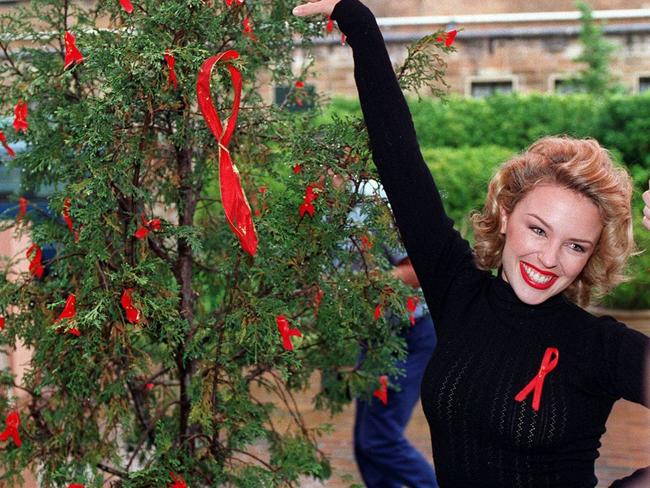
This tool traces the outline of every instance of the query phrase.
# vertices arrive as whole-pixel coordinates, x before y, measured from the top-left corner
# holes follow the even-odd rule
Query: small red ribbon
[[[231,6],[233,4],[233,0],[225,0],[227,6]],[[244,3],[246,1],[244,0],[236,0],[236,3],[240,4],[240,5]]]
[[[382,311],[382,306],[381,304],[377,304],[374,311],[374,321],[376,321],[381,317]]]
[[[146,238],[148,234],[152,231],[156,231],[160,230],[161,226],[161,221],[157,218],[150,220],[146,220],[144,216],[141,216],[142,226],[134,233],[134,237],[140,240]]]
[[[4,330],[5,326],[5,320],[4,316],[0,316],[0,330]]]
[[[317,289],[313,300],[314,312],[314,317],[318,316],[318,311],[325,293],[320,287],[317,287]]]
[[[407,300],[407,308],[410,313],[409,317],[411,325],[411,326],[415,325],[415,312],[417,308],[417,306],[419,302],[419,297],[408,297]]]
[[[386,375],[382,375],[379,379],[380,379],[380,388],[374,391],[373,396],[378,398],[386,406],[388,402],[388,378]]]
[[[16,132],[22,131],[24,133],[26,132],[29,126],[27,120],[28,112],[28,108],[27,104],[23,100],[19,100],[14,109],[14,117],[13,126]]]
[[[68,68],[74,64],[78,64],[82,63],[84,59],[83,56],[79,50],[76,45],[76,41],[74,35],[70,32],[66,30],[64,37],[65,51],[64,66],[64,70],[68,69]]]
[[[253,30],[250,19],[247,17],[242,21],[244,35],[248,37],[251,41],[256,41],[257,39],[254,33],[253,34]]]
[[[76,298],[74,294],[69,294],[65,304],[64,309],[60,315],[55,321],[54,323],[58,323],[64,320],[74,320],[76,317]],[[78,329],[72,327],[68,329],[67,328],[66,332],[79,337],[80,333]]]
[[[361,247],[362,251],[366,251],[366,252],[372,249],[373,245],[368,236],[364,235],[363,235],[360,240],[361,240]]]
[[[0,132],[0,142],[10,157],[15,157],[15,153],[13,149],[8,145],[5,134],[1,131]]]
[[[127,13],[131,14],[133,10],[133,8],[132,4],[130,0],[119,0],[120,3],[123,8]]]
[[[139,324],[140,320],[140,311],[133,306],[132,298],[133,288],[128,288],[123,291],[121,298],[121,304],[125,311],[128,321],[133,324]]]
[[[302,165],[300,163],[296,163],[293,167],[293,171],[294,175],[297,174],[301,173],[303,168],[302,169]]]
[[[40,247],[36,244],[32,244],[26,253],[26,258],[30,261],[29,270],[32,275],[40,279],[42,278],[44,271],[42,264],[42,251]]]
[[[71,199],[66,197],[64,200],[62,214],[68,228],[74,237],[74,242],[77,243],[79,239],[79,232],[74,228],[74,224],[72,219],[69,213],[71,206]]]
[[[150,382],[149,382],[145,384],[145,388],[147,391],[151,391],[155,386],[154,383]]]
[[[303,201],[299,208],[300,217],[303,217],[306,212],[313,218],[315,211],[313,204],[313,202],[318,196],[314,191],[314,186],[310,183],[306,188],[304,200]]]
[[[178,81],[177,76],[175,70],[175,59],[173,54],[169,48],[165,52],[164,57],[166,61],[168,69],[167,87],[173,84],[175,91],[178,87]]]
[[[286,317],[282,315],[278,315],[276,318],[276,323],[279,331],[282,337],[284,350],[293,350],[293,345],[291,341],[291,336],[301,337],[302,335],[299,329],[291,329],[288,321]]]
[[[73,483],[68,486],[68,488],[85,488],[85,485],[83,484],[77,483]]]
[[[10,436],[17,447],[21,447],[22,443],[19,435],[18,428],[20,424],[20,417],[17,411],[11,411],[7,416],[5,420],[6,427],[4,431],[0,435],[0,441],[7,441]]]
[[[19,207],[16,219],[16,222],[20,223],[22,221],[26,214],[28,207],[28,203],[29,203],[27,199],[23,197],[19,197]]]
[[[240,71],[227,61],[238,59],[239,55],[235,50],[229,50],[221,54],[208,58],[202,65],[197,81],[197,99],[204,117],[219,146],[219,171],[221,196],[225,214],[231,228],[239,240],[243,250],[252,256],[256,253],[258,240],[252,217],[251,209],[242,188],[239,173],[231,158],[227,147],[234,132],[241,99],[242,79]],[[211,82],[212,68],[220,61],[226,62],[231,76],[234,92],[233,107],[224,131],[211,96]]]
[[[169,488],[187,488],[187,485],[183,478],[179,475],[177,475],[173,472],[169,472],[171,479],[172,477],[173,483],[169,485]]]
[[[450,47],[453,43],[458,33],[456,29],[454,29],[447,32],[442,36],[437,37],[436,40],[438,42],[443,42],[443,40],[446,47]]]
[[[539,371],[535,377],[516,395],[515,400],[521,402],[529,395],[531,391],[534,391],[532,406],[535,411],[539,410],[543,386],[546,375],[552,371],[557,365],[559,358],[559,352],[557,348],[552,347],[548,347],[545,352]]]
[[[327,32],[330,33],[333,31],[334,25],[334,20],[330,17],[332,16],[328,16],[328,21],[326,27]]]

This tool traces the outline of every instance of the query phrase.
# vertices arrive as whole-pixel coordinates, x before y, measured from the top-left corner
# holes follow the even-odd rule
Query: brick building
[[[580,28],[579,14],[572,0],[493,1],[480,3],[475,0],[405,0],[398,2],[366,0],[379,19],[392,60],[398,65],[404,58],[408,43],[441,27],[463,29],[456,41],[457,53],[450,55],[447,79],[451,86],[451,91],[469,96],[482,96],[496,91],[537,92],[565,91],[568,86],[564,82],[580,69],[581,65],[573,61],[580,53],[582,49],[578,39]],[[638,0],[590,0],[590,4],[598,21],[603,23],[607,40],[615,46],[611,68],[619,83],[635,94],[650,88],[650,1]],[[319,89],[328,94],[354,95],[351,55],[340,44],[338,36],[333,36],[318,46],[315,54],[317,77],[310,81]],[[304,60],[299,51],[296,56],[297,70]]]

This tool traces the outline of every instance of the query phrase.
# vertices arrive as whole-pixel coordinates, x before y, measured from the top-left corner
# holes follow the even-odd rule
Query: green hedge
[[[485,198],[488,181],[501,163],[507,160],[514,154],[513,150],[497,146],[483,146],[471,148],[423,148],[423,155],[438,185],[448,214],[454,219],[456,226],[471,243],[473,238],[468,217],[472,210],[481,210]],[[650,232],[641,227],[642,207],[641,193],[648,183],[647,171],[637,166],[631,170],[636,189],[633,202],[635,211],[635,235],[639,249],[646,251],[630,259],[627,274],[632,278],[630,282],[619,286],[603,300],[603,305],[614,308],[631,309],[650,309]]]
[[[607,97],[597,97],[586,94],[560,96],[556,95],[533,94],[529,95],[499,95],[482,99],[473,99],[450,97],[446,104],[433,99],[412,100],[410,103],[414,121],[420,142],[424,147],[471,147],[487,145],[497,145],[521,151],[538,138],[545,135],[566,134],[578,137],[594,137],[609,149],[619,153],[628,165],[650,166],[650,94],[633,96],[615,95]],[[357,100],[335,99],[324,116],[326,120],[331,113],[344,114],[360,114]]]

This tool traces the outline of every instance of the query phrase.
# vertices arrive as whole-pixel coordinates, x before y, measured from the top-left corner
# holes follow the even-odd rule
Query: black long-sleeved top
[[[439,342],[426,371],[421,389],[422,403],[429,424],[438,479],[441,487],[556,487],[567,488],[596,486],[594,466],[605,424],[614,402],[621,397],[648,406],[643,389],[645,362],[650,350],[650,339],[609,317],[596,318],[560,294],[535,307],[521,302],[507,282],[475,267],[469,244],[459,235],[446,213],[432,177],[420,153],[408,107],[396,79],[382,37],[372,13],[357,0],[341,0],[332,14],[353,49],[356,82],[374,159],[408,253],[417,274],[436,327]],[[532,408],[532,393],[520,403],[514,397],[538,374],[545,352],[550,346],[560,351],[557,365],[544,379],[539,411]]]

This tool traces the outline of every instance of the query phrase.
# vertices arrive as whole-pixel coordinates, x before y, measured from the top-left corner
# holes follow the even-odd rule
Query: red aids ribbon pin
[[[521,402],[529,395],[531,391],[534,391],[532,406],[535,411],[539,410],[543,386],[546,375],[552,371],[557,365],[559,358],[559,352],[557,348],[551,347],[546,349],[538,374],[516,395],[515,400]]]
[[[26,253],[26,258],[30,261],[29,270],[32,275],[40,279],[43,275],[44,271],[42,264],[42,251],[37,244],[32,244]]]
[[[79,239],[79,233],[74,227],[73,221],[69,213],[71,206],[71,198],[65,198],[64,201],[62,213],[67,226],[74,237],[75,244]]]
[[[385,374],[380,377],[380,388],[374,391],[373,396],[378,398],[386,406],[388,402],[388,378]]]
[[[69,294],[65,304],[64,309],[60,315],[54,322],[57,323],[67,319],[71,320],[75,319],[76,315],[76,298],[74,294]],[[66,330],[66,332],[79,337],[80,333],[78,329],[73,327]]]
[[[131,14],[133,10],[133,8],[132,4],[130,0],[119,0],[120,3],[123,8],[127,13]]]
[[[316,199],[318,195],[314,192],[312,183],[306,186],[305,196],[303,202],[299,208],[300,217],[302,218],[306,212],[312,217],[314,216],[315,210],[312,202]]]
[[[419,298],[417,297],[408,297],[407,302],[407,308],[410,313],[409,316],[411,326],[415,325],[415,312],[417,308],[417,306],[419,302]]]
[[[0,142],[5,149],[7,153],[11,158],[15,157],[15,153],[12,148],[8,145],[5,134],[1,131],[0,132]]]
[[[16,219],[16,222],[19,223],[22,221],[26,214],[28,207],[28,203],[29,203],[27,199],[23,197],[19,197],[19,207]]]
[[[282,337],[284,350],[293,350],[293,345],[291,341],[291,337],[294,336],[300,337],[302,336],[301,332],[297,329],[291,329],[288,321],[286,317],[282,315],[278,315],[276,318],[276,323],[279,331]]]
[[[19,100],[14,109],[14,118],[13,125],[16,132],[22,131],[24,133],[26,132],[29,126],[27,120],[28,112],[28,108],[27,104],[23,100]]]
[[[450,47],[453,43],[458,33],[456,29],[453,29],[444,34],[444,36],[440,36],[436,38],[437,43],[438,42],[443,42],[443,40],[446,47]]]
[[[74,64],[79,64],[83,62],[83,56],[79,50],[76,46],[75,38],[73,34],[66,30],[64,37],[65,51],[64,66],[64,70],[68,69],[68,68]]]
[[[158,231],[161,227],[161,223],[160,219],[153,219],[148,221],[143,215],[141,218],[142,222],[142,226],[134,233],[134,237],[140,240],[146,238],[150,231]]]
[[[187,488],[187,484],[181,476],[177,475],[173,472],[169,473],[173,481],[173,483],[169,485],[169,488]]]
[[[173,84],[175,90],[178,88],[178,83],[177,76],[175,70],[175,59],[173,54],[169,48],[165,52],[164,57],[166,61],[168,69],[167,87]]]
[[[227,147],[234,132],[241,99],[242,79],[240,71],[227,61],[238,59],[239,55],[235,50],[229,50],[219,55],[208,58],[202,65],[197,81],[197,99],[204,117],[219,146],[219,171],[221,196],[226,217],[232,230],[238,238],[244,251],[253,256],[256,252],[258,240],[252,217],[251,209],[242,188],[239,173],[232,160]],[[220,61],[225,62],[230,73],[234,90],[233,108],[224,131],[211,96],[211,76],[213,67]]]
[[[128,321],[133,324],[138,324],[140,321],[140,314],[139,310],[134,307],[132,302],[132,298],[133,288],[128,288],[123,291],[121,298],[121,304],[125,311]]]
[[[6,427],[4,431],[0,435],[0,441],[7,441],[10,436],[12,438],[16,447],[21,447],[22,444],[19,435],[18,428],[20,424],[20,417],[17,411],[11,411],[7,416],[5,420]]]

